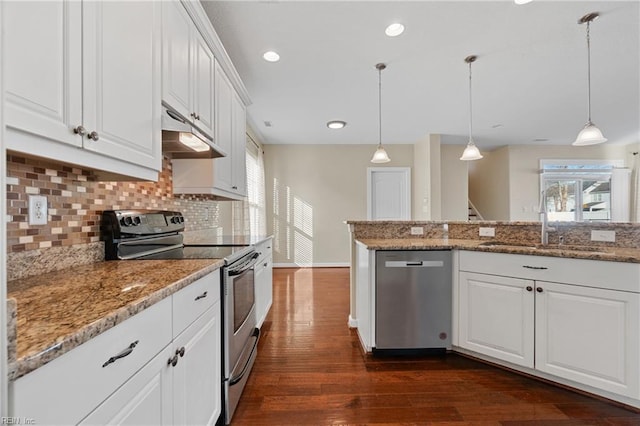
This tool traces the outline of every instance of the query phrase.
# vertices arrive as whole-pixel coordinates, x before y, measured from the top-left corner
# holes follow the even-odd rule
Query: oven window
[[[254,270],[252,268],[245,271],[241,274],[233,277],[234,313],[234,335],[245,321],[251,310],[254,304]]]

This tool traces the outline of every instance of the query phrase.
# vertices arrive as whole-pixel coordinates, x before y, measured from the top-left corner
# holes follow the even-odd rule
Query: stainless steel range
[[[204,259],[224,259],[224,266],[221,270],[222,286],[221,291],[223,326],[222,332],[223,362],[222,369],[223,383],[223,412],[225,423],[229,425],[256,357],[260,331],[256,326],[257,322],[255,309],[254,266],[260,254],[247,244],[210,244],[200,241],[194,246],[185,245],[182,233],[184,229],[184,217],[180,212],[166,211],[115,210],[103,212],[101,226],[102,238],[105,243],[105,260]]]

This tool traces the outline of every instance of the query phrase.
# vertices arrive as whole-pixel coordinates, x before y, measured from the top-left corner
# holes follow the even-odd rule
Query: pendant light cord
[[[379,143],[378,148],[382,148],[382,120],[381,105],[382,101],[381,94],[381,79],[382,67],[378,67],[379,75]]]
[[[472,132],[472,71],[471,67],[472,61],[469,61],[469,141],[473,143]]]
[[[590,60],[590,22],[587,22],[587,48],[588,52],[587,56],[588,68],[588,122],[591,123],[591,86],[590,79],[591,81]]]

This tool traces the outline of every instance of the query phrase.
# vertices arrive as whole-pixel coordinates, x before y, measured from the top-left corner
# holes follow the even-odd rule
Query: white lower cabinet
[[[375,344],[375,293],[374,289],[375,281],[375,250],[370,250],[360,243],[356,243],[356,287],[355,291],[356,303],[356,310],[357,332],[362,345],[366,352],[371,352]]]
[[[214,425],[221,415],[222,393],[220,274],[217,270],[124,322],[10,384],[10,412],[12,416],[33,419],[39,424],[135,425]]]
[[[159,354],[81,422],[84,425],[172,425],[172,371],[167,365],[167,360],[171,355],[171,348],[167,347]]]
[[[608,392],[607,397],[624,396],[623,402],[640,405],[640,280],[640,265],[623,263],[552,258],[491,253],[464,252],[460,253],[458,322],[459,346],[470,351],[543,373],[544,378],[567,379],[562,383],[587,385],[589,391],[598,390]],[[520,270],[523,277],[497,275],[509,271],[516,276]],[[572,283],[560,283],[561,278]],[[562,271],[554,275],[554,269]]]
[[[536,369],[551,374],[615,393],[635,398],[640,398],[640,295],[627,292],[560,284],[540,281],[536,283],[536,318],[535,322],[536,338]]]
[[[221,325],[220,300],[212,307],[174,340],[174,356],[178,355],[178,361],[173,370],[173,425],[214,425],[221,413],[222,402],[221,353]]]
[[[534,297],[525,288],[533,288],[533,281],[483,274],[460,272],[460,320],[460,345],[468,349],[519,365],[534,368]]]
[[[255,298],[257,318],[257,325],[260,329],[271,307],[273,299],[273,270],[272,247],[272,237],[255,246],[256,252],[260,253],[255,269],[254,281],[255,285]]]

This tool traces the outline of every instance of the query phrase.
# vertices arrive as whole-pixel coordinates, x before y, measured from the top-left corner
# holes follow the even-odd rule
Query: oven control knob
[[[120,222],[121,226],[126,226],[125,219],[126,218],[121,218],[119,222]]]
[[[176,217],[171,217],[170,222],[174,224],[177,222]]]
[[[127,226],[131,226],[133,222],[131,217],[129,216],[128,216],[124,218],[124,225]]]
[[[179,221],[180,223],[184,223],[184,217],[182,216],[178,216]]]
[[[141,224],[141,220],[140,216],[135,216],[133,219],[133,225],[136,226],[140,225]]]

